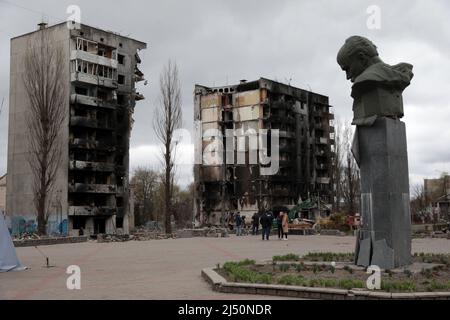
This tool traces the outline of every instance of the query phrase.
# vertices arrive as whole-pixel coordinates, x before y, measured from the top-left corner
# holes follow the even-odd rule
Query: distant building
[[[200,154],[203,161],[194,167],[195,189],[194,211],[196,224],[223,224],[228,212],[239,212],[249,218],[255,211],[280,208],[296,205],[300,198],[304,200],[313,197],[319,197],[329,205],[332,201],[332,147],[334,143],[334,128],[332,124],[334,116],[331,112],[328,97],[271,80],[262,78],[251,82],[241,81],[241,84],[217,87],[195,86],[194,118],[199,134],[195,142],[196,154]],[[263,142],[260,141],[256,147],[250,145],[248,137],[241,140],[236,136],[241,132],[260,132],[265,129],[270,137],[274,129],[279,129],[279,171],[272,175],[262,175],[260,171],[268,166],[259,161],[255,164],[249,161],[250,153],[261,150]],[[217,132],[225,136],[227,128],[234,130],[233,146],[228,146],[224,138],[223,159],[232,159],[234,163],[223,163],[205,162],[204,159],[215,159],[217,151],[210,148],[221,138],[211,133]],[[268,156],[274,151],[268,137],[267,142]],[[238,162],[239,157],[246,160],[243,165]]]
[[[437,179],[424,179],[425,199],[426,203],[429,203],[440,216],[440,218],[446,219],[450,221],[450,175],[446,175],[442,177]]]
[[[13,230],[18,233],[15,221],[22,219],[29,222],[36,218],[35,210],[33,205],[32,174],[27,161],[28,152],[25,126],[29,104],[23,83],[24,65],[24,57],[30,41],[37,42],[42,32],[47,33],[51,40],[63,47],[65,63],[61,65],[67,85],[67,104],[62,106],[67,111],[66,122],[61,134],[63,141],[62,160],[54,187],[55,191],[49,209],[52,213],[48,227],[48,233],[63,231],[64,233],[77,234],[79,229],[83,228],[85,234],[128,232],[133,212],[129,210],[129,141],[133,120],[132,116],[136,102],[145,98],[134,88],[137,82],[144,80],[143,74],[138,67],[141,61],[138,52],[146,47],[145,43],[107,31],[83,25],[78,29],[70,29],[65,22],[49,27],[41,23],[39,30],[11,39],[11,59],[8,158],[8,183],[6,208],[13,221]]]

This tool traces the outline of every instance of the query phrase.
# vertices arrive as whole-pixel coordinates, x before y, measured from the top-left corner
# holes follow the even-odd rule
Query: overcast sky
[[[448,1],[363,1],[359,0],[333,1],[274,1],[250,0],[232,1],[181,1],[169,0],[89,1],[59,0],[48,1],[0,0],[0,100],[5,99],[0,118],[0,175],[6,173],[10,38],[36,29],[36,24],[43,19],[51,24],[67,19],[66,8],[73,3],[81,7],[82,23],[109,30],[146,42],[149,48],[142,52],[142,70],[149,81],[148,85],[139,89],[147,98],[136,106],[134,127],[131,142],[131,170],[139,165],[160,166],[156,156],[158,150],[151,125],[158,94],[158,78],[164,64],[171,58],[178,63],[182,85],[184,128],[191,130],[193,119],[193,90],[195,84],[218,85],[235,84],[241,79],[253,80],[264,77],[285,82],[290,80],[292,85],[329,96],[337,119],[350,120],[352,116],[351,107],[350,84],[336,62],[336,54],[346,38],[352,35],[361,35],[369,38],[378,46],[381,58],[387,63],[409,62],[414,65],[414,80],[404,93],[404,107],[408,141],[410,176],[411,184],[422,183],[422,178],[439,176],[442,171],[450,171],[450,18],[450,5]],[[370,15],[366,12],[370,5],[377,5],[381,11],[381,29],[368,29],[367,24]],[[178,181],[184,185],[192,181],[191,166],[180,166]],[[192,146],[186,144],[179,153],[185,158],[193,154]]]

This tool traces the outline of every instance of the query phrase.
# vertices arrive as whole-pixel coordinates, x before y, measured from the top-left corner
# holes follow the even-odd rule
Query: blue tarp
[[[5,217],[0,213],[0,272],[17,271],[21,271],[27,268],[22,266],[17,256],[15,248],[12,241],[10,233],[6,225]]]

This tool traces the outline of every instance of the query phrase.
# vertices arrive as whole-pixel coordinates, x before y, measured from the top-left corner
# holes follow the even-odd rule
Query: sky
[[[0,120],[0,176],[7,171],[7,148],[10,38],[35,30],[37,23],[43,21],[53,24],[66,20],[71,15],[66,12],[69,5],[78,5],[81,10],[81,23],[119,33],[147,43],[148,49],[140,53],[142,60],[141,70],[145,73],[148,85],[139,84],[139,91],[147,98],[138,103],[135,110],[135,121],[131,138],[130,161],[131,172],[140,165],[159,169],[159,147],[152,128],[152,121],[157,104],[160,72],[169,59],[175,60],[179,68],[182,92],[183,129],[193,131],[193,93],[195,84],[217,86],[238,83],[240,79],[254,80],[265,77],[328,96],[336,117],[341,121],[349,121],[352,117],[351,85],[336,62],[336,55],[346,38],[353,35],[368,36],[377,46],[382,60],[390,64],[405,62],[413,64],[415,76],[403,95],[408,144],[410,184],[423,184],[423,179],[437,177],[444,171],[450,172],[450,18],[450,2],[443,0],[421,1],[301,0],[284,1],[248,0],[194,0],[186,1],[166,0],[92,1],[56,0],[50,1],[0,0],[0,105],[4,99]],[[191,164],[181,164],[177,170],[177,182],[186,187],[193,179]],[[178,152],[180,160],[193,157],[193,146],[186,138]]]

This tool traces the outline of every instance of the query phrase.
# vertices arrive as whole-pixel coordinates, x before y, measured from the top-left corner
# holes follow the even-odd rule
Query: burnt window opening
[[[73,229],[74,229],[78,230],[82,228],[85,229],[86,227],[86,217],[80,216],[74,216],[73,219]]]
[[[126,102],[126,96],[122,94],[118,94],[117,97],[117,101],[119,105],[124,105]]]
[[[79,87],[75,87],[75,93],[77,94],[84,95],[88,95],[88,90],[87,88]]]
[[[117,179],[117,184],[120,188],[121,187],[124,185],[124,178],[126,177],[122,176],[118,176]]]
[[[116,228],[123,228],[123,218],[121,217],[116,217]]]
[[[115,157],[115,163],[118,165],[123,165],[124,161],[123,156],[119,155]]]
[[[125,63],[125,56],[120,54],[118,54],[118,63],[122,65],[126,64]]]
[[[118,83],[122,85],[125,84],[125,77],[124,75],[120,75],[119,73],[118,78]]]
[[[99,90],[97,93],[97,96],[99,99],[106,100],[108,99],[108,93],[104,91]]]
[[[119,47],[123,47],[123,44],[121,43],[119,43]]]
[[[97,154],[96,159],[97,162],[107,162],[108,160],[108,156],[105,154]]]

